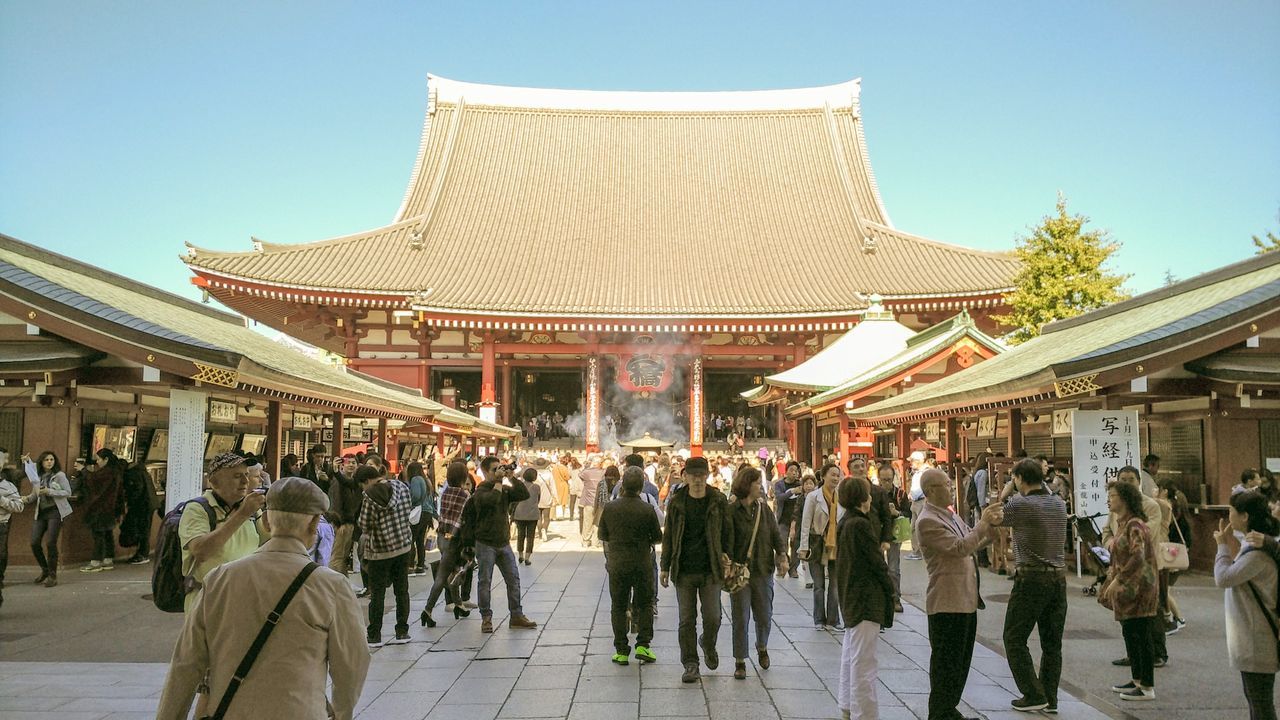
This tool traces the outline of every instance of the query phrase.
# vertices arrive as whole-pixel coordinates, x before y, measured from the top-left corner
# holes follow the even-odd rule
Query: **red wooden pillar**
[[[418,346],[418,356],[420,361],[418,369],[418,386],[424,397],[431,398],[431,388],[430,384],[431,374],[431,367],[427,363],[431,356],[431,333],[427,325],[420,325],[417,330]]]
[[[600,357],[594,353],[587,357],[584,410],[585,416],[585,447],[587,452],[598,452],[600,448],[600,406],[601,400],[600,377]]]
[[[905,478],[904,482],[909,483],[911,471],[909,459],[911,452],[911,436],[910,425],[905,423],[900,423],[896,425],[896,458],[900,463]]]
[[[501,424],[510,426],[511,410],[513,406],[512,389],[512,376],[514,369],[508,366],[505,360],[501,373]]]
[[[703,367],[703,359],[699,356],[694,356],[691,361],[689,379],[689,443],[691,456],[698,457],[703,456],[703,418],[704,414]]]
[[[841,412],[839,416],[839,428],[836,451],[839,452],[842,471],[847,471],[849,461],[852,457],[852,446],[850,436],[850,432],[849,421],[847,415]]]
[[[344,412],[338,411],[333,413],[332,417],[333,431],[330,456],[336,460],[341,458],[342,448],[342,440],[344,419]]]
[[[492,332],[486,332],[483,337],[481,403],[492,406],[495,401],[495,356],[494,337]]]
[[[377,435],[375,439],[375,443],[379,453],[381,453],[384,460],[390,461],[392,456],[387,445],[387,421],[385,417],[378,419],[377,431]]]
[[[958,423],[956,417],[949,417],[944,420],[944,440],[948,456],[948,460],[954,467],[965,459],[961,450],[960,445],[958,429]]]

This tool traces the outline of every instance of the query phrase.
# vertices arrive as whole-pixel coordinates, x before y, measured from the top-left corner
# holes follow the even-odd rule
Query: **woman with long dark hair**
[[[83,510],[85,522],[93,539],[93,553],[91,562],[81,568],[81,572],[96,572],[114,569],[115,536],[114,531],[123,509],[121,504],[124,465],[110,448],[101,448],[95,455],[96,463],[86,482],[86,499]]]
[[[462,510],[469,496],[464,487],[469,478],[467,465],[458,460],[449,464],[446,470],[446,487],[440,495],[439,506],[439,522],[437,540],[441,554],[440,564],[435,570],[432,587],[420,617],[421,625],[434,628],[436,623],[431,613],[442,592],[446,596],[446,610],[452,612],[457,619],[471,615],[467,607],[473,573],[469,570],[459,588],[459,596],[455,594],[455,588],[448,583],[449,576],[462,564],[460,554],[454,544],[455,536],[459,529]]]
[[[875,651],[881,629],[892,627],[894,612],[894,585],[881,547],[879,532],[870,519],[872,499],[870,484],[864,477],[856,476],[846,479],[840,486],[839,503],[847,511],[838,528],[839,549],[835,572],[837,589],[844,627],[837,698],[843,717],[874,718],[879,715],[875,688],[878,670]]]
[[[1137,486],[1126,482],[1113,482],[1108,489],[1109,508],[1120,528],[1111,542],[1111,564],[1108,577],[1098,594],[1099,603],[1113,610],[1115,617],[1121,624],[1124,641],[1131,665],[1131,681],[1111,686],[1123,700],[1134,701],[1155,700],[1154,681],[1155,648],[1152,638],[1151,623],[1155,622],[1158,608],[1158,581],[1154,538],[1142,506],[1142,496]]]
[[[1250,545],[1243,548],[1238,536],[1245,533],[1257,533],[1273,539],[1280,531],[1270,512],[1266,496],[1257,490],[1235,493],[1230,499],[1227,520],[1221,521],[1214,535],[1217,545],[1214,572],[1215,585],[1224,589],[1227,644],[1231,665],[1240,672],[1246,700],[1249,704],[1251,720],[1276,720],[1274,697],[1275,674],[1280,670],[1280,660],[1277,655],[1276,619],[1278,572],[1276,558]],[[1274,541],[1267,544],[1274,550]]]
[[[37,503],[37,514],[32,526],[31,541],[32,552],[42,571],[34,583],[52,587],[57,586],[58,554],[58,542],[62,521],[72,513],[69,498],[72,492],[69,480],[63,472],[58,457],[51,451],[43,451],[33,463],[28,455],[22,458],[25,472],[33,487],[33,493],[24,499],[26,503]]]
[[[414,548],[410,572],[410,576],[426,576],[426,534],[435,524],[437,515],[436,502],[436,493],[434,484],[426,479],[423,463],[415,461],[408,464],[404,472],[405,479],[410,489],[412,506],[421,507],[421,514],[418,522],[412,526]]]

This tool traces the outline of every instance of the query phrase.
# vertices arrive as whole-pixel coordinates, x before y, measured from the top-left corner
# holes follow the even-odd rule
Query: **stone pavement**
[[[660,660],[653,666],[613,666],[608,600],[601,552],[582,550],[572,522],[556,522],[550,542],[537,544],[532,567],[521,567],[525,612],[541,625],[534,631],[509,630],[501,621],[494,635],[480,634],[478,613],[457,622],[437,606],[438,628],[412,627],[413,643],[375,650],[358,717],[386,719],[603,718],[839,718],[835,695],[840,636],[812,629],[809,594],[800,580],[786,579],[777,582],[770,670],[758,670],[750,658],[748,680],[734,681],[727,597],[718,645],[722,664],[694,686],[680,683],[674,592],[662,591],[653,647]],[[161,614],[137,599],[146,589],[147,566],[88,576],[71,573],[55,591],[24,585],[23,569],[12,569],[0,626],[0,719],[96,720],[152,717],[167,666],[160,662],[129,663],[128,659],[162,661],[169,653],[181,617]],[[1221,626],[1221,595],[1202,579],[1197,586],[1178,585],[1194,627],[1205,640],[1176,645],[1182,636],[1171,638],[1172,672],[1198,660],[1206,664],[1175,687],[1157,678],[1162,701],[1137,708],[1118,708],[1104,687],[1117,673],[1105,662],[1119,647],[1117,627],[1106,612],[1072,588],[1069,628],[1093,639],[1067,639],[1065,683],[1093,705],[1062,693],[1060,717],[1087,720],[1108,717],[1168,718],[1238,716],[1243,706],[1236,675],[1226,667]],[[890,720],[923,717],[927,699],[929,654],[924,613],[909,603],[893,629],[883,633],[879,648],[881,717]],[[990,608],[981,615],[980,637],[962,711],[992,720],[1027,716],[1008,710],[1015,689],[998,645],[1007,581],[985,573],[983,590]],[[923,563],[904,561],[904,592],[907,600],[923,606]],[[429,578],[411,579],[415,619],[429,588]],[[63,618],[69,633],[44,632],[51,617]],[[1077,662],[1088,665],[1098,676],[1075,675]],[[71,597],[74,610],[48,608]],[[494,598],[506,599],[496,572]],[[495,609],[495,622],[505,620],[505,608]],[[1186,699],[1214,698],[1206,705]],[[383,636],[391,634],[389,612]]]

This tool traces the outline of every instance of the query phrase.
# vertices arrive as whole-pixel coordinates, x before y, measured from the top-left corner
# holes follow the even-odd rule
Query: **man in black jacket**
[[[324,445],[319,444],[312,447],[307,453],[307,461],[301,470],[301,476],[315,483],[324,493],[329,494],[333,469],[325,460],[326,449]]]
[[[637,630],[635,653],[637,659],[644,663],[657,662],[649,647],[653,634],[653,605],[656,589],[653,584],[652,561],[652,546],[663,538],[655,509],[639,497],[645,483],[645,474],[641,468],[628,467],[621,479],[621,497],[605,505],[599,523],[599,537],[606,545],[606,562],[611,600],[611,622],[614,634],[615,652],[612,662],[627,666],[630,652],[627,614],[630,607]]]
[[[700,679],[698,645],[702,647],[707,669],[717,669],[719,661],[716,645],[721,619],[720,591],[728,562],[725,550],[730,540],[729,527],[725,519],[728,501],[720,491],[707,485],[709,466],[705,458],[696,457],[688,459],[682,474],[685,484],[669,495],[661,563],[660,583],[665,587],[675,580],[679,610],[678,638],[684,671],[681,681],[692,684]],[[700,604],[704,632],[699,643],[696,632],[696,620]]]
[[[496,456],[487,456],[480,462],[480,469],[485,479],[468,499],[463,509],[460,534],[462,546],[474,545],[478,574],[478,602],[482,620],[482,633],[493,633],[491,599],[492,572],[496,563],[505,581],[510,614],[509,623],[510,628],[536,628],[537,624],[525,616],[522,609],[520,593],[520,578],[515,556],[510,546],[510,514],[511,506],[531,497],[524,484],[511,482],[507,471]]]

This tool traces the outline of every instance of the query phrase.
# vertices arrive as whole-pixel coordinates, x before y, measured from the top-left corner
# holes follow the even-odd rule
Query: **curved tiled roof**
[[[893,229],[881,202],[863,141],[857,81],[823,88],[734,93],[622,93],[538,90],[467,84],[432,78],[427,120],[411,184],[393,224],[345,237],[296,245],[259,244],[253,252],[221,252],[193,249],[186,261],[199,275],[303,290],[418,296],[420,307],[450,311],[617,317],[800,316],[846,312],[863,307],[862,295],[942,297],[997,293],[1010,287],[1017,263],[1010,255],[972,250],[918,238]],[[516,263],[505,281],[486,282],[458,268],[481,268],[497,261]],[[762,270],[736,274],[732,285],[705,281],[726,264]],[[811,277],[821,267],[823,282],[778,280]],[[698,282],[680,282],[671,271],[699,278]]]

